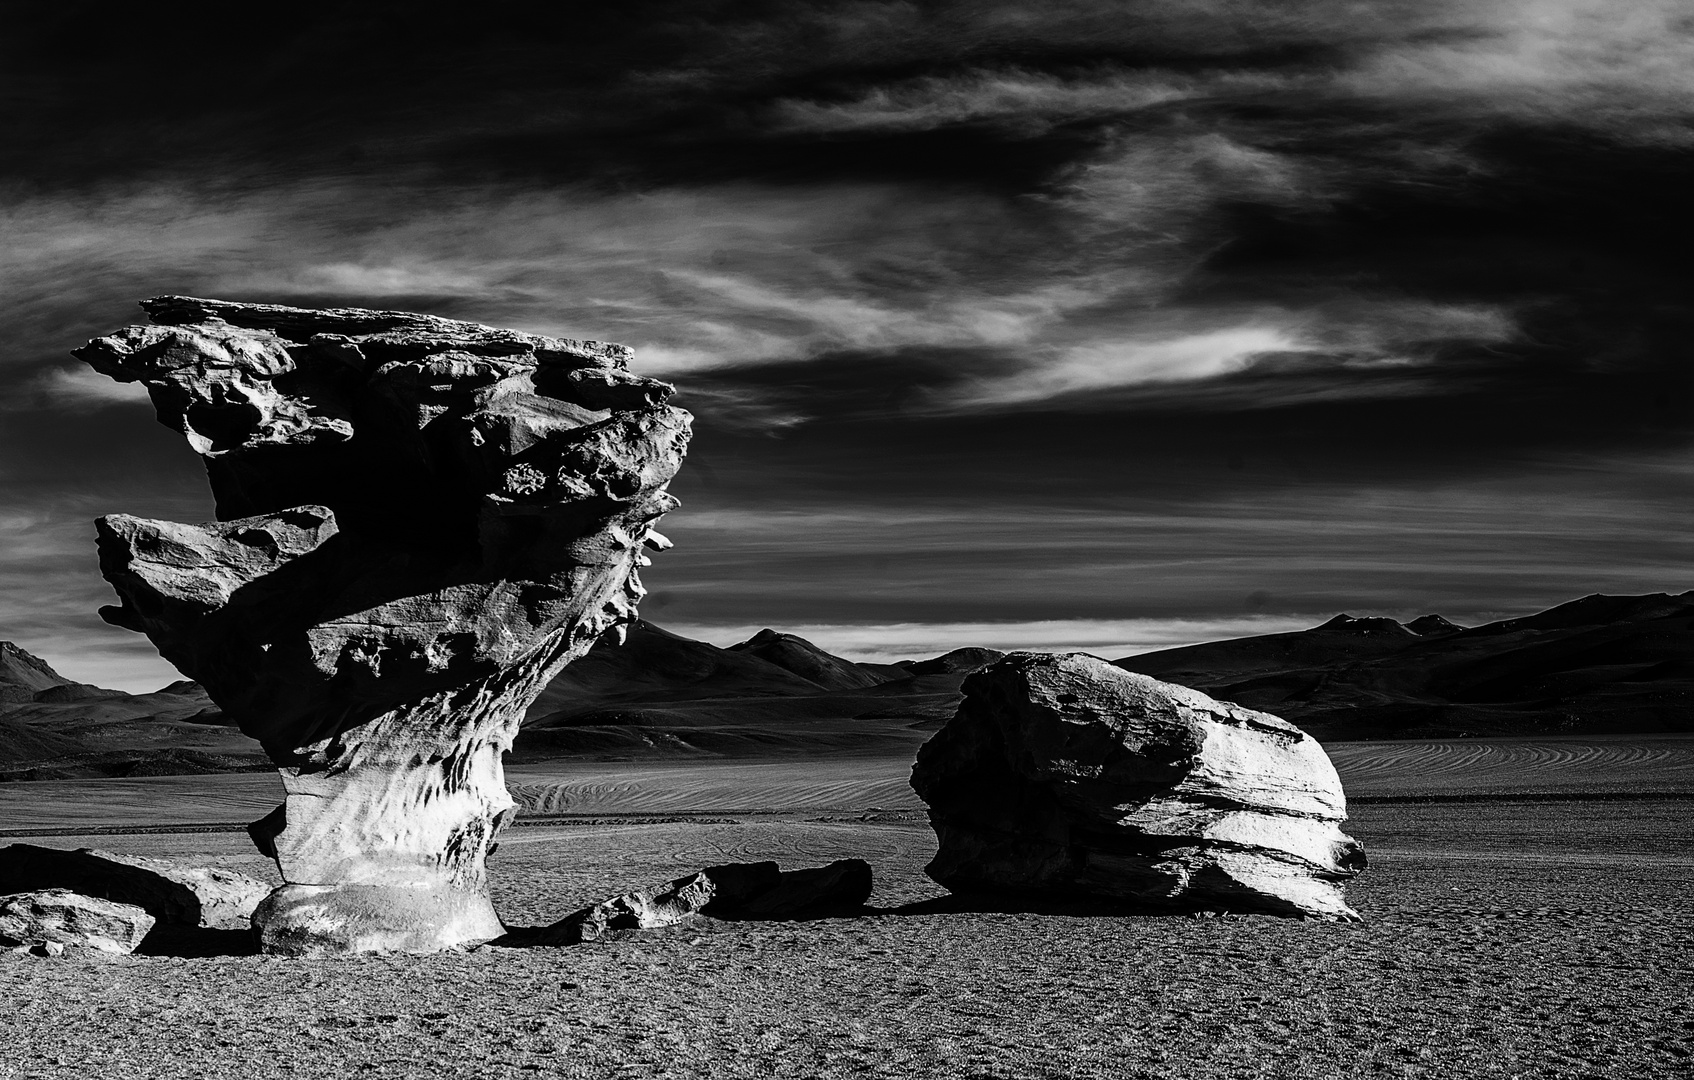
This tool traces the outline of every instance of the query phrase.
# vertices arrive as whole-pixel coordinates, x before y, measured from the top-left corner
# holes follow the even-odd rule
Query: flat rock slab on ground
[[[0,894],[50,889],[67,889],[83,895],[138,906],[159,922],[173,926],[247,930],[254,907],[271,891],[271,886],[247,875],[224,869],[181,866],[167,861],[86,848],[70,850],[17,842],[0,848]]]
[[[542,930],[514,935],[513,941],[537,946],[570,945],[612,937],[622,932],[659,929],[687,923],[702,915],[723,919],[786,920],[832,914],[854,914],[863,909],[873,887],[871,866],[862,859],[843,859],[824,866],[783,872],[773,861],[713,866],[654,888],[629,892],[587,907]]]
[[[133,951],[153,928],[154,919],[140,907],[77,894],[63,889],[44,890],[0,896],[0,946],[49,947],[43,950],[53,955],[52,945],[83,947],[109,953],[127,954]]]

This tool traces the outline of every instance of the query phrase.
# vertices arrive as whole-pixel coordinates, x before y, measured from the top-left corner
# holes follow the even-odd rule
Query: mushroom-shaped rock
[[[1289,722],[1122,669],[1086,654],[1014,653],[965,679],[959,712],[918,753],[911,784],[926,804],[940,844],[928,875],[956,894],[1010,894],[1052,900],[1100,900],[1147,912],[1238,911],[1332,919],[1357,918],[1342,896],[1342,884],[1366,865],[1362,846],[1339,829],[1347,814],[1340,781],[1321,745]]]
[[[111,378],[146,384],[161,422],[183,433],[206,462],[218,520],[195,526],[112,514],[98,522],[101,569],[123,602],[100,612],[111,623],[142,632],[273,757],[282,775],[288,801],[251,830],[261,849],[276,857],[284,882],[253,915],[265,948],[279,952],[430,951],[497,937],[504,931],[487,898],[484,855],[512,810],[501,765],[527,705],[563,666],[635,618],[653,524],[677,503],[665,490],[687,448],[690,416],[665,404],[672,387],[630,373],[624,346],[537,335],[405,312],[300,308],[165,296],[142,302],[154,325],[128,327],[75,352]]]

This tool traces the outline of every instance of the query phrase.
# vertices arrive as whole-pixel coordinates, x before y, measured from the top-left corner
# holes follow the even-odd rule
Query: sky
[[[154,9],[70,0],[9,11],[0,60],[0,632],[77,679],[138,691],[176,678],[143,637],[103,625],[92,518],[111,511],[198,522],[213,513],[198,460],[137,392],[83,368],[67,350],[138,320],[137,299],[171,293],[282,303],[396,308],[632,345],[637,370],[674,382],[697,430],[642,613],[657,625],[725,645],[772,625],[865,660],[929,655],[960,645],[1085,649],[1105,655],[1312,625],[1340,612],[1479,621],[1532,612],[1587,593],[1679,592],[1694,587],[1694,258],[1694,12],[1679,0],[1063,0],[955,3],[628,1],[615,5],[297,2],[262,31],[210,4]]]

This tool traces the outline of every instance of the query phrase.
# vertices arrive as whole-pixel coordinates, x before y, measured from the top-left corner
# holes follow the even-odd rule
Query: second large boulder
[[[50,889],[69,890],[82,895],[141,907],[159,923],[181,927],[246,930],[256,905],[272,890],[269,884],[236,872],[219,868],[186,867],[162,860],[91,849],[68,850],[17,843],[0,847],[0,893],[19,893]]]
[[[1332,919],[1358,918],[1343,898],[1342,885],[1366,865],[1362,846],[1339,829],[1347,810],[1339,778],[1319,743],[1281,718],[1210,698],[1196,691],[1129,672],[1086,654],[1014,653],[971,676],[963,685],[965,697],[956,715],[918,754],[911,784],[928,805],[940,845],[928,875],[957,894],[1008,894],[1051,901],[1103,901],[1150,912],[1241,911]]]

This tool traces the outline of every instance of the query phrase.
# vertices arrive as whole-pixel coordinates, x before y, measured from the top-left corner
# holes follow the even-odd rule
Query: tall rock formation
[[[1014,653],[966,678],[958,714],[919,751],[911,784],[930,809],[940,848],[926,872],[955,893],[1008,894],[1058,901],[1102,900],[1149,912],[1235,911],[1352,920],[1340,886],[1366,865],[1363,847],[1340,830],[1347,808],[1339,779],[1321,745],[1290,723],[1079,654]]]
[[[111,378],[145,383],[162,423],[181,432],[205,460],[218,520],[195,526],[113,514],[98,521],[100,567],[123,601],[100,612],[111,623],[141,632],[265,748],[281,771],[287,802],[253,829],[255,840],[278,861],[284,882],[253,915],[266,950],[296,953],[438,949],[498,936],[503,930],[488,900],[483,858],[511,811],[501,764],[527,705],[562,667],[635,618],[643,550],[670,546],[652,525],[677,503],[665,490],[686,453],[690,415],[664,403],[674,388],[628,372],[629,349],[615,344],[547,337],[411,313],[346,309],[319,310],[164,296],[142,302],[154,325],[127,327],[74,353]]]

